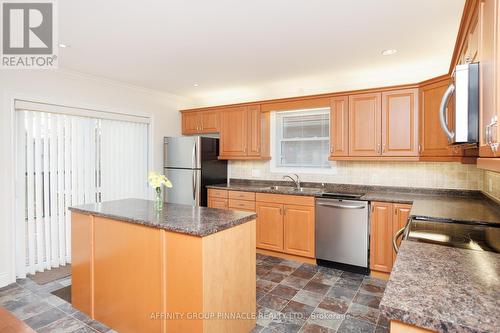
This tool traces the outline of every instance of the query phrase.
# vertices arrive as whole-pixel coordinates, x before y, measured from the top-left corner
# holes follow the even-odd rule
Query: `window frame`
[[[328,119],[328,136],[324,137],[304,138],[296,138],[284,139],[282,134],[277,127],[278,123],[278,114],[283,113],[294,113],[292,112],[300,113],[309,112],[312,114],[322,114],[326,113],[330,116],[330,107],[319,107],[317,108],[309,108],[289,110],[272,111],[270,117],[270,142],[271,154],[270,169],[271,173],[291,173],[289,172],[312,174],[332,174],[333,169],[332,164],[333,164],[330,160],[328,166],[321,167],[317,166],[284,166],[280,165],[281,153],[278,147],[278,141],[282,142],[285,141],[323,141],[328,138],[328,148],[330,145],[330,119]]]

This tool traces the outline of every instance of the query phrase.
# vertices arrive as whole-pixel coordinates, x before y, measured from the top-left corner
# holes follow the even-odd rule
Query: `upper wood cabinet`
[[[202,111],[184,112],[182,115],[182,134],[187,135],[192,134],[215,133],[219,131],[219,110],[213,111]]]
[[[315,207],[295,205],[284,205],[284,251],[287,253],[306,257],[315,258]]]
[[[382,156],[418,156],[418,89],[408,89],[382,93]]]
[[[353,95],[349,96],[349,156],[376,156],[380,155],[381,137],[381,93],[370,93],[368,94]]]
[[[270,135],[269,122],[269,113],[262,113],[258,105],[248,106],[224,109],[221,113],[220,118],[220,159],[269,159],[269,139]]]
[[[498,130],[498,118],[500,114],[500,110],[498,110],[500,103],[499,84],[500,86],[500,75],[498,74],[500,63],[500,37],[498,17],[500,9],[498,0],[484,0],[479,2],[479,13],[478,17],[479,31],[479,47],[480,75],[480,150],[479,155],[482,157],[495,157],[500,156],[500,151],[491,149],[492,144],[500,142],[500,134]]]
[[[449,79],[444,78],[443,80],[421,87],[420,94],[420,155],[426,157],[448,157],[454,155],[454,151],[449,147],[447,138],[440,126],[439,119],[440,106],[442,98],[449,84]],[[453,122],[452,104],[448,104],[448,121]]]
[[[220,118],[220,156],[227,158],[232,157],[236,157],[247,156],[247,148],[248,144],[247,137],[248,125],[247,127],[248,117],[247,107],[238,107],[236,108],[228,108],[221,111]]]
[[[247,112],[248,133],[247,138],[247,156],[256,156],[256,157],[260,156],[261,148],[261,113],[260,106],[249,106]]]
[[[348,140],[349,142],[348,127],[349,127],[348,118],[349,113],[348,104],[349,99],[347,95],[340,97],[335,97],[331,99],[330,126],[330,156],[334,157],[339,156],[349,156]]]

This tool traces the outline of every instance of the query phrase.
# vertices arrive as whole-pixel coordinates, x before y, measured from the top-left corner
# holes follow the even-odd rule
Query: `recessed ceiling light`
[[[396,49],[387,49],[385,50],[384,50],[380,53],[384,56],[392,55],[398,52],[397,51]]]
[[[198,87],[199,85],[200,84],[196,83],[192,85],[195,87]]]
[[[66,48],[71,47],[67,44],[61,43],[59,45],[60,48]]]

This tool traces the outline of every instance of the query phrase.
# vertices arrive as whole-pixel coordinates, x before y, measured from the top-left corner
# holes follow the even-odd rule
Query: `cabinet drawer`
[[[314,197],[309,196],[293,195],[276,194],[264,193],[257,193],[256,197],[256,201],[260,202],[277,203],[286,204],[299,205],[310,206],[314,206],[315,201]]]
[[[229,198],[232,199],[244,200],[255,201],[255,193],[253,192],[232,191],[229,191]]]
[[[228,192],[227,190],[213,189],[208,189],[208,195],[209,197],[218,198],[228,198]]]
[[[229,208],[233,209],[246,210],[251,211],[255,211],[255,201],[239,200],[230,198],[229,201]]]
[[[213,197],[209,197],[208,202],[208,207],[211,208],[227,209],[228,207],[228,199],[219,198]]]

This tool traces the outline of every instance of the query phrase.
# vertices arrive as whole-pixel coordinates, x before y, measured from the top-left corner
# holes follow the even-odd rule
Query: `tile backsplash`
[[[490,171],[484,171],[483,180],[483,184],[482,191],[494,199],[500,202],[500,173],[498,173]]]
[[[325,174],[299,173],[302,181],[315,182],[374,185],[389,186],[399,186],[435,188],[481,190],[485,191],[483,182],[487,182],[486,173],[472,165],[466,165],[458,163],[418,162],[366,162],[338,161],[332,163],[332,169]],[[279,180],[288,172],[281,173],[271,172],[270,161],[230,161],[229,178],[246,179]],[[494,174],[487,177],[493,177],[498,185],[494,188],[498,191],[494,195],[500,197],[500,174]]]

